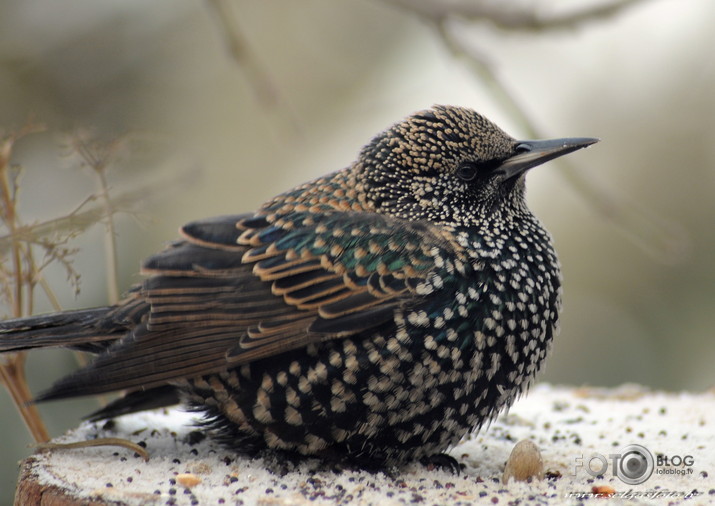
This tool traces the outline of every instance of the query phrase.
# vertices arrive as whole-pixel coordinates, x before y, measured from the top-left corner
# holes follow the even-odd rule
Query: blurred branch
[[[99,189],[99,193],[104,213],[102,220],[105,224],[105,262],[107,281],[107,296],[109,304],[116,304],[119,299],[118,266],[116,246],[116,230],[114,220],[115,209],[110,198],[106,172],[115,159],[123,144],[123,138],[114,139],[106,144],[89,139],[86,133],[77,132],[71,139],[71,145],[81,158],[83,162],[93,170],[97,178]]]
[[[42,239],[57,234],[66,234],[70,232],[74,235],[78,235],[91,226],[104,220],[107,215],[107,208],[97,193],[85,199],[78,207],[67,215],[28,225],[19,226],[15,231],[4,235],[0,235],[0,255],[6,254],[15,239],[32,244],[42,244]],[[132,213],[136,205],[164,192],[167,184],[158,182],[153,184],[147,184],[141,187],[128,190],[112,198],[112,205],[111,209],[114,214],[123,212]],[[187,174],[182,177],[176,178],[174,182],[178,184],[188,183],[191,175]]]
[[[239,27],[235,17],[231,11],[231,0],[207,0],[208,5],[215,16],[226,46],[230,54],[240,67],[244,69],[255,94],[264,105],[276,106],[280,100],[278,92],[267,71],[251,49],[249,44]]]
[[[44,127],[28,121],[28,124],[17,132],[4,138],[0,146],[0,219],[9,230],[12,238],[8,246],[12,259],[12,269],[9,274],[2,268],[2,277],[11,282],[14,288],[10,298],[13,309],[13,317],[23,317],[23,288],[27,282],[29,291],[34,284],[26,274],[23,257],[32,270],[33,259],[23,254],[23,245],[15,235],[19,225],[16,206],[18,189],[17,172],[11,174],[12,168],[10,162],[15,144],[18,140],[32,133],[43,131]],[[0,362],[0,379],[5,386],[32,436],[37,443],[49,440],[49,435],[36,407],[30,403],[32,398],[24,373],[25,353],[21,352],[9,355]]]
[[[67,273],[69,282],[78,290],[80,274],[73,268],[72,261],[76,249],[67,247],[67,243],[92,225],[103,221],[107,223],[108,263],[110,294],[117,294],[114,216],[119,211],[130,212],[135,204],[166,193],[166,184],[144,185],[111,199],[105,172],[116,159],[127,137],[107,143],[99,143],[79,134],[73,138],[72,146],[84,165],[90,166],[98,176],[99,192],[88,197],[68,215],[27,226],[19,219],[17,209],[21,167],[10,163],[16,141],[29,133],[40,131],[39,127],[28,126],[15,133],[0,139],[0,225],[4,231],[0,238],[0,295],[11,305],[13,317],[27,316],[32,311],[35,288],[39,285],[44,291],[55,309],[61,310],[59,302],[43,276],[43,269],[52,263],[60,264]],[[49,440],[48,434],[35,405],[31,403],[32,397],[24,374],[25,352],[6,355],[0,359],[0,383],[5,385],[33,438],[38,442]],[[193,173],[188,171],[172,179],[174,183],[186,184]],[[45,252],[41,262],[36,262],[34,251],[37,246]],[[4,261],[8,255],[12,261]]]
[[[20,241],[30,244],[43,244],[43,238],[55,236],[59,234],[68,234],[77,235],[96,223],[101,222],[106,216],[106,209],[103,203],[92,205],[87,210],[79,211],[89,203],[98,200],[98,195],[91,195],[77,209],[64,216],[28,225],[20,225],[6,234],[0,236],[0,255],[5,255],[15,242]],[[114,199],[114,212],[128,211],[130,204],[140,199],[135,195],[131,194]]]
[[[16,133],[11,134],[4,138],[0,147],[0,203],[2,204],[1,215],[2,220],[8,228],[13,236],[18,226],[18,221],[16,213],[17,183],[16,175],[11,175],[11,167],[10,162],[15,143],[20,139],[32,133],[44,131],[44,126],[29,122]],[[9,244],[15,277],[14,281],[13,308],[13,313],[17,318],[23,314],[23,286],[20,243],[17,239],[12,239]]]
[[[35,405],[31,403],[32,395],[27,384],[24,372],[24,367],[26,352],[13,353],[0,364],[0,379],[7,389],[26,426],[34,439],[37,443],[45,442],[49,440],[49,434]]]
[[[430,20],[441,22],[447,18],[456,16],[471,20],[486,19],[503,28],[523,30],[534,30],[571,28],[581,23],[599,20],[616,15],[626,8],[646,0],[613,0],[589,6],[579,8],[570,12],[556,12],[545,9],[543,5],[538,2],[532,2],[531,6],[523,2],[505,2],[501,0],[382,0],[388,3],[401,7]]]
[[[614,0],[610,2],[585,8],[568,14],[548,15],[540,11],[537,5],[529,6],[490,0],[477,1],[457,0],[382,0],[412,12],[434,29],[442,42],[454,56],[463,60],[494,96],[497,101],[520,126],[526,135],[532,138],[543,138],[548,137],[528,115],[526,111],[499,76],[497,70],[485,57],[458,37],[450,27],[449,20],[455,17],[462,17],[470,20],[487,19],[499,25],[514,29],[550,29],[563,28],[617,14],[625,8],[646,0]],[[587,202],[604,217],[609,220],[635,244],[659,261],[668,263],[680,260],[688,248],[688,238],[676,224],[670,223],[655,213],[641,208],[628,199],[619,198],[612,193],[595,185],[565,160],[559,160],[565,178]]]
[[[231,9],[233,2],[229,0],[206,0],[210,10],[213,12],[226,47],[233,59],[244,72],[259,102],[283,119],[293,134],[300,134],[301,130],[299,121],[289,105],[279,91],[266,68],[252,49],[248,40],[239,26],[236,17]]]
[[[59,300],[47,281],[41,273],[41,269],[39,269],[33,260],[31,263],[32,270],[31,275],[34,282],[39,284],[54,310],[58,312],[62,310]],[[24,246],[28,249],[27,256],[32,258],[31,248]],[[32,307],[28,307],[28,313],[31,314],[34,312]]]

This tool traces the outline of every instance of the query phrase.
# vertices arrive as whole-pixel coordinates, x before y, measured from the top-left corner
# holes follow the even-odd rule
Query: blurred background
[[[126,197],[132,212],[115,215],[119,291],[142,279],[136,274],[141,260],[174,238],[179,225],[196,218],[251,210],[276,193],[304,181],[347,166],[370,137],[406,115],[436,103],[457,104],[477,109],[516,137],[601,137],[601,144],[529,173],[529,204],[555,237],[565,276],[565,306],[562,329],[540,380],[562,384],[612,386],[630,382],[671,391],[712,389],[715,384],[714,294],[715,260],[715,30],[715,3],[708,0],[661,0],[577,2],[585,11],[606,4],[627,4],[626,8],[573,18],[574,3],[567,0],[442,2],[438,0],[277,0],[272,2],[167,0],[144,1],[0,0],[0,131],[5,139],[31,121],[47,128],[16,141],[10,162],[22,166],[18,212],[23,223],[37,223],[68,215],[98,189],[96,176],[76,148],[78,139],[96,139],[85,145],[119,147],[105,171],[111,195]],[[76,297],[64,267],[55,263],[42,272],[65,309],[107,304],[104,226],[95,225],[66,245],[76,249],[72,265],[81,278],[81,291]],[[31,453],[31,440],[6,391],[0,388],[0,505],[11,502],[19,460]],[[30,353],[27,364],[30,387],[36,392],[77,366],[73,354],[61,350]],[[40,410],[52,436],[59,435],[98,405],[92,399],[43,405]],[[52,311],[50,301],[37,289],[34,312]]]

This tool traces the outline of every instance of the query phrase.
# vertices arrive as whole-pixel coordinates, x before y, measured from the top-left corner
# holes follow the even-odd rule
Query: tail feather
[[[147,390],[136,390],[128,393],[123,397],[117,399],[100,409],[84,417],[84,419],[95,422],[141,411],[171,406],[180,403],[180,397],[178,389],[171,385],[163,385]]]
[[[101,307],[90,309],[71,311],[0,321],[0,353],[5,352],[26,350],[35,348],[56,347],[63,347],[88,351],[100,351],[106,348],[108,342],[112,342],[125,333],[127,328],[116,325],[107,326],[101,324],[113,307]]]

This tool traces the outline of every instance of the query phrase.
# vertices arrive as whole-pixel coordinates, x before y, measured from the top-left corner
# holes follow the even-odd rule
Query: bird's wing
[[[149,318],[87,368],[57,383],[42,399],[66,397],[129,388],[150,388],[178,378],[199,376],[237,366],[325,340],[345,337],[392,323],[395,309],[412,303],[439,288],[434,266],[455,257],[455,246],[442,231],[428,224],[400,220],[377,214],[345,212],[323,213],[295,212],[281,218],[262,216],[227,216],[191,223],[183,228],[184,239],[147,260],[143,271],[151,276],[144,283],[142,296],[150,306]]]

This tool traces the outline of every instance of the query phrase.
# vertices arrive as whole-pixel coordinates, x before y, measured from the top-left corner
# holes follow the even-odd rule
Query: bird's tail
[[[62,347],[87,351],[100,351],[123,334],[127,330],[116,325],[102,325],[114,307],[99,307],[99,308],[71,311],[0,321],[0,353],[48,347]]]
[[[22,351],[36,348],[61,347],[96,353],[103,352],[111,345],[126,335],[129,330],[141,320],[147,307],[140,301],[130,304],[55,313],[8,320],[0,321],[0,353]],[[178,388],[170,385],[160,385],[146,390],[141,388],[115,400],[106,406],[88,416],[89,420],[96,421],[134,412],[177,404],[180,400]],[[61,395],[57,395],[57,387],[71,383],[76,373],[59,381],[53,387],[36,397],[32,402],[84,395],[84,391],[74,392],[65,388]],[[111,391],[113,388],[105,388],[102,392]]]

